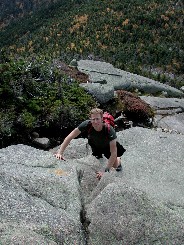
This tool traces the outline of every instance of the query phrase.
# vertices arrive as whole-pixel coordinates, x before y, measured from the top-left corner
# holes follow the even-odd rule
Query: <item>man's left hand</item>
[[[102,177],[104,173],[105,172],[96,172],[96,176],[99,181]]]

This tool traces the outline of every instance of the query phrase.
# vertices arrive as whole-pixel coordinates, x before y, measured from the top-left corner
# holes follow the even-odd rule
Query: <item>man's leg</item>
[[[121,157],[119,156],[118,156],[115,161],[112,167],[116,169],[116,171],[121,171],[122,169],[121,161]],[[110,151],[110,148],[109,148],[105,150],[104,155],[108,160],[111,154]]]

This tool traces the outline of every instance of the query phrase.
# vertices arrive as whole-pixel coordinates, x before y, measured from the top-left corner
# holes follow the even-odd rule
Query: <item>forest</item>
[[[183,14],[184,10],[182,1],[157,1],[153,0],[147,1],[141,0],[132,1],[124,0],[126,1],[116,0],[112,1],[106,0],[101,1],[97,0],[91,1],[67,1],[63,0],[57,2],[26,17],[19,19],[1,30],[0,47],[8,50],[8,55],[13,56],[17,54],[24,57],[40,55],[53,58],[60,57],[63,61],[67,62],[74,58],[85,58],[92,54],[97,59],[101,59],[113,64],[114,66],[131,72],[149,76],[153,75],[156,70],[157,77],[164,80],[164,74],[171,74],[176,77],[182,75],[184,71],[184,41]]]

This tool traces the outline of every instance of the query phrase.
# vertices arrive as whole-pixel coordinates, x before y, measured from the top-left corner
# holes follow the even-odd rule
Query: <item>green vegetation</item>
[[[96,103],[91,96],[84,92],[83,88],[79,87],[79,83],[73,80],[71,81],[66,77],[62,75],[60,71],[54,67],[51,63],[41,60],[31,60],[33,61],[17,60],[13,59],[0,64],[0,71],[1,75],[0,80],[1,85],[0,92],[0,104],[1,108],[0,117],[0,135],[6,142],[5,138],[12,137],[16,137],[16,135],[28,135],[36,128],[46,128],[50,129],[61,130],[61,127],[66,128],[72,128],[76,126],[87,117],[90,109],[96,105]]]

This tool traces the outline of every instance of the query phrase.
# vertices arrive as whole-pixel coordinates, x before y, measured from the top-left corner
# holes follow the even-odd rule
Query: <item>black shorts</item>
[[[108,159],[110,158],[111,154],[110,150],[110,146],[107,147],[103,149],[102,149],[95,148],[97,147],[90,143],[90,141],[89,139],[88,142],[92,149],[92,153],[94,156],[98,156],[102,154],[104,154],[104,156]],[[121,157],[124,153],[127,150],[118,142],[116,142],[117,150],[117,157]]]

